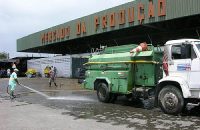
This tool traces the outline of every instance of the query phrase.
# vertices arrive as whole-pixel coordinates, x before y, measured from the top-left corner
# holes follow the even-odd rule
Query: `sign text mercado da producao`
[[[125,9],[121,9],[116,12],[113,12],[105,15],[99,16],[94,16],[93,27],[96,34],[99,30],[104,30],[108,28],[114,28],[118,25],[124,25],[127,23],[131,24],[137,21],[140,23],[138,24],[142,24],[144,20],[148,18],[148,19],[155,18],[155,9],[158,9],[157,10],[157,16],[160,17],[166,16],[166,0],[158,0],[157,7],[158,8],[155,8],[154,1],[152,0],[148,0],[148,7],[145,7],[143,3],[139,3],[136,5],[132,7],[132,6]],[[58,28],[52,31],[48,31],[41,34],[41,41],[42,45],[66,40],[71,38],[70,37],[71,31],[76,31],[76,37],[85,36],[87,35],[87,27],[85,21],[79,21],[74,25],[77,27],[72,28],[69,26]],[[144,10],[148,10],[148,15],[147,13],[146,15]],[[135,14],[137,19],[137,20],[133,19],[135,18]],[[135,10],[137,10],[137,14],[136,15]]]

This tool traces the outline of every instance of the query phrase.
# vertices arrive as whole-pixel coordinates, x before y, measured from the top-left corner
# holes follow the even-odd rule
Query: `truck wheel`
[[[158,102],[160,107],[164,113],[169,114],[176,115],[180,113],[183,109],[184,105],[184,99],[182,94],[180,90],[174,86],[170,85],[168,85],[164,87],[159,93],[158,98]]]
[[[106,84],[102,82],[103,83],[99,83],[97,87],[97,96],[99,101],[103,102],[108,103],[110,99],[110,95],[107,84]]]

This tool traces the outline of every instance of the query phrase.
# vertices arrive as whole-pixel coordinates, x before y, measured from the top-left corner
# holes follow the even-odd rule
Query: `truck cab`
[[[182,39],[178,40],[172,40],[167,42],[164,47],[163,68],[165,70],[163,74],[163,78],[160,80],[157,86],[157,91],[158,97],[157,95],[159,105],[164,112],[170,114],[175,114],[179,113],[184,109],[188,102],[189,103],[193,103],[197,104],[199,102],[200,96],[200,84],[199,80],[200,70],[200,40],[192,39]]]

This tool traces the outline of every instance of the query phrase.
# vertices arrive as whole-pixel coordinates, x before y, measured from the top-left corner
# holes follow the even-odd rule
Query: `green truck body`
[[[132,55],[131,55],[129,51],[133,48],[137,47],[137,45],[133,44],[129,44],[131,45],[126,45],[111,47],[106,48],[102,53],[97,55],[93,55],[89,58],[89,62],[85,64],[87,70],[85,74],[86,76],[85,80],[83,84],[84,88],[97,90],[97,88],[99,83],[103,82],[107,85],[108,89],[109,92],[115,94],[130,94],[137,91],[138,90],[150,90],[154,89],[156,84],[157,84],[158,80],[162,78],[162,71],[160,67],[163,54],[160,50],[159,48],[155,48],[152,46],[148,46],[148,50],[146,51],[139,52]]]

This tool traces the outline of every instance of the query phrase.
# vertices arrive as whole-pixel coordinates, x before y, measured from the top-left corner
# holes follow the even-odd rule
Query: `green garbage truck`
[[[82,84],[84,88],[88,89],[97,90],[97,96],[99,101],[107,103],[112,102],[120,95],[124,95],[128,97],[137,98],[145,98],[143,99],[155,98],[155,105],[158,105],[165,113],[170,114],[177,114],[181,112],[185,108],[188,103],[198,105],[200,100],[200,83],[197,78],[200,73],[200,40],[194,39],[181,39],[179,40],[173,40],[169,41],[162,47],[155,47],[152,45],[148,45],[147,49],[138,51],[131,53],[130,52],[133,48],[137,48],[139,46],[134,44],[109,47],[106,48],[98,54],[92,55],[89,60],[85,65],[86,70],[85,75],[85,79]]]

